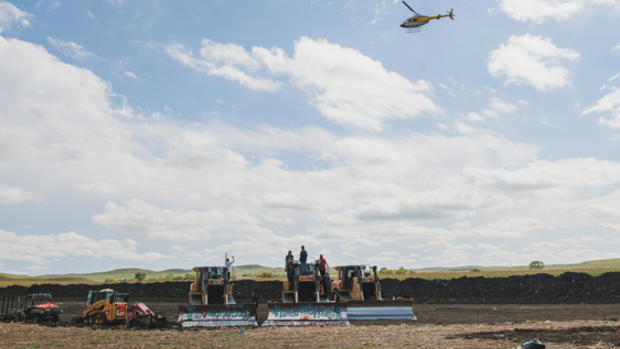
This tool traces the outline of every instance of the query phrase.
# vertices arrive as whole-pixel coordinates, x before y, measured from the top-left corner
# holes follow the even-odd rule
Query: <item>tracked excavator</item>
[[[256,313],[256,304],[237,304],[234,299],[233,294],[234,281],[230,280],[229,274],[225,268],[221,266],[198,266],[193,268],[195,273],[195,277],[190,287],[188,301],[188,305],[179,307],[179,312],[178,323],[185,327],[209,327],[232,326],[257,326]]]
[[[364,265],[346,265],[344,266],[336,266],[337,275],[336,279],[332,282],[333,296],[334,301],[346,302],[348,319],[352,321],[391,320],[418,320],[413,312],[413,300],[385,300],[382,298],[380,281],[378,274],[376,265],[371,267]]]
[[[328,326],[348,325],[347,310],[344,304],[331,300],[331,287],[328,273],[322,278],[318,269],[318,262],[311,264],[307,264],[304,273],[299,262],[295,262],[289,267],[293,269],[292,280],[283,281],[282,302],[268,302],[268,316],[261,326],[307,326],[311,325]]]

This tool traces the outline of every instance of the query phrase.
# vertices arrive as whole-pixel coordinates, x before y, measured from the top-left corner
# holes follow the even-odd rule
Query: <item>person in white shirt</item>
[[[230,280],[231,271],[232,265],[234,262],[235,261],[234,256],[231,256],[232,260],[232,261],[228,258],[226,258],[225,263],[226,275],[226,279],[229,280]]]

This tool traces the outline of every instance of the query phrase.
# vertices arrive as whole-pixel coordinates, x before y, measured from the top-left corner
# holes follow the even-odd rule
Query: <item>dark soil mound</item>
[[[538,274],[522,276],[513,276],[505,278],[464,277],[450,280],[429,280],[412,278],[401,281],[393,279],[382,279],[383,298],[401,297],[406,298],[414,298],[417,303],[456,303],[523,304],[585,303],[620,303],[620,273],[606,273],[596,278],[584,273],[567,272],[555,277],[548,274]]]
[[[395,279],[385,279],[381,282],[384,299],[399,298],[414,298],[415,303],[490,304],[540,304],[589,303],[593,304],[620,303],[620,273],[606,273],[594,278],[588,274],[568,272],[556,277],[548,274],[540,274],[502,278],[466,277],[448,280],[429,280],[412,278],[400,281]],[[138,283],[121,283],[97,285],[74,284],[70,285],[45,284],[28,287],[12,286],[0,289],[0,296],[13,295],[23,295],[27,293],[49,292],[56,298],[85,299],[89,290],[107,288],[111,288],[121,292],[130,293],[133,300],[162,300],[186,303],[190,282],[186,281]],[[263,281],[241,280],[234,283],[234,297],[239,302],[249,302],[253,290],[261,302],[281,300],[282,282],[276,281]]]

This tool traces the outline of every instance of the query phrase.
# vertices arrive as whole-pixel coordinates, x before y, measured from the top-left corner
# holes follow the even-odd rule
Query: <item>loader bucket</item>
[[[268,316],[261,326],[340,326],[349,324],[347,316],[346,306],[342,303],[269,303],[268,306],[269,311]]]
[[[219,304],[217,305],[199,305],[179,306],[179,312],[178,323],[183,327],[210,327],[233,326],[257,326],[256,313],[256,304]]]
[[[397,300],[383,300],[379,301],[347,301],[347,311],[348,319],[352,321],[369,321],[392,320],[417,320],[417,318],[413,312],[413,301]]]

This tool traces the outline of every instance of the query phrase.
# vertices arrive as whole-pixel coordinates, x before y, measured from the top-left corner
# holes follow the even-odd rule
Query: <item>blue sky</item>
[[[239,264],[281,265],[283,255],[305,243],[313,258],[322,252],[331,264],[370,263],[388,266],[516,265],[539,259],[552,264],[618,256],[620,223],[620,26],[620,2],[613,0],[513,0],[408,2],[421,14],[436,15],[454,8],[455,20],[432,21],[417,33],[405,33],[398,25],[411,14],[399,1],[351,1],[188,2],[112,0],[78,2],[45,0],[0,2],[0,162],[0,271],[32,274],[94,271],[133,266],[160,269],[221,262],[224,252],[235,254]]]

